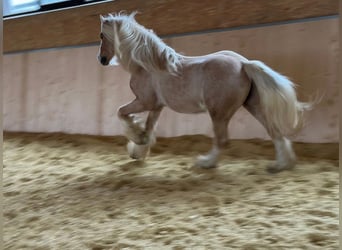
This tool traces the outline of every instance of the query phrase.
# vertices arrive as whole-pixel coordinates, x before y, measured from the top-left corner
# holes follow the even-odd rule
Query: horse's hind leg
[[[224,120],[212,119],[213,125],[214,137],[213,142],[213,146],[210,152],[205,155],[202,155],[197,158],[196,166],[204,168],[211,168],[216,167],[218,160],[219,160],[220,152],[227,144],[228,138],[227,128],[228,122],[230,120]]]
[[[262,107],[260,105],[258,92],[256,90],[255,86],[252,85],[252,88],[250,94],[244,104],[244,107],[264,126],[271,137],[273,141],[275,147],[276,155],[276,162],[272,164],[267,168],[268,172],[273,173],[279,172],[286,169],[290,169],[294,167],[296,161],[296,157],[294,152],[292,148],[291,141],[284,136],[278,131],[274,131],[268,127],[263,111]]]

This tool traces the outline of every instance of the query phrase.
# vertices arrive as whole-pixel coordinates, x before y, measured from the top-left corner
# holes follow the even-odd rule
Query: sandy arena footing
[[[120,249],[241,249],[247,250],[284,249],[338,249],[338,211],[339,201],[338,144],[314,144],[294,143],[299,162],[293,170],[271,175],[266,172],[266,167],[275,158],[272,142],[259,140],[233,140],[225,151],[218,168],[202,170],[192,166],[196,156],[210,149],[211,140],[203,136],[188,136],[173,138],[159,138],[150,155],[145,162],[132,161],[126,153],[126,139],[122,137],[101,137],[78,135],[11,133],[4,133],[4,218],[4,244],[6,250],[31,249],[81,250]]]

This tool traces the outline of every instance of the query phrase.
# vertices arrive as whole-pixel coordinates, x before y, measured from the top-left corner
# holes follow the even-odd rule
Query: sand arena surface
[[[202,170],[192,167],[193,160],[200,153],[206,152],[210,147],[210,139],[202,136],[188,136],[164,139],[160,138],[145,163],[134,162],[127,156],[124,137],[97,137],[76,135],[4,133],[4,235],[5,249],[58,249],[69,250],[90,249],[94,250],[107,249],[256,249],[338,249],[338,144],[294,144],[300,162],[295,169],[274,175],[269,174],[264,170],[274,155],[273,143],[257,140],[233,141],[224,153],[218,169]]]

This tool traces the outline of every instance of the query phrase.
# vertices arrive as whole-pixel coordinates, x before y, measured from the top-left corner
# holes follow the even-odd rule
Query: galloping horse
[[[167,45],[152,31],[137,23],[133,14],[128,15],[122,14],[110,14],[106,16],[101,16],[101,43],[98,56],[99,62],[103,65],[114,64],[115,60],[126,70],[131,74],[130,86],[136,98],[131,102],[119,108],[118,115],[126,128],[125,133],[129,140],[128,149],[130,156],[135,159],[144,159],[150,147],[155,141],[153,133],[154,127],[163,107],[168,107],[177,112],[189,114],[193,113],[208,112],[212,121],[214,134],[213,145],[211,151],[198,157],[196,165],[205,168],[216,167],[221,149],[225,147],[228,139],[227,128],[229,122],[234,113],[242,106],[248,110],[265,128],[273,140],[276,152],[276,162],[267,168],[269,172],[278,172],[285,169],[290,169],[295,165],[296,157],[288,137],[298,131],[302,126],[302,116],[304,111],[310,108],[310,104],[298,101],[293,83],[289,79],[273,70],[260,61],[250,60],[232,51],[222,51],[206,55],[193,57],[181,55]],[[149,112],[146,122],[139,121],[135,115],[145,111]]]

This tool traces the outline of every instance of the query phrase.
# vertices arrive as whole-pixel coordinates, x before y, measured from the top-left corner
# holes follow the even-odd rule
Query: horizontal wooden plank
[[[181,0],[118,0],[92,5],[22,17],[8,19],[4,19],[4,52],[9,52],[66,46],[80,45],[97,42],[100,26],[99,15],[124,10],[128,12],[136,10],[140,12],[136,19],[143,25],[154,30],[159,35],[179,34],[250,25],[262,24],[306,18],[333,15],[338,14],[338,0],[284,0],[280,1],[258,0],[215,0],[207,1],[189,0],[185,1]]]

